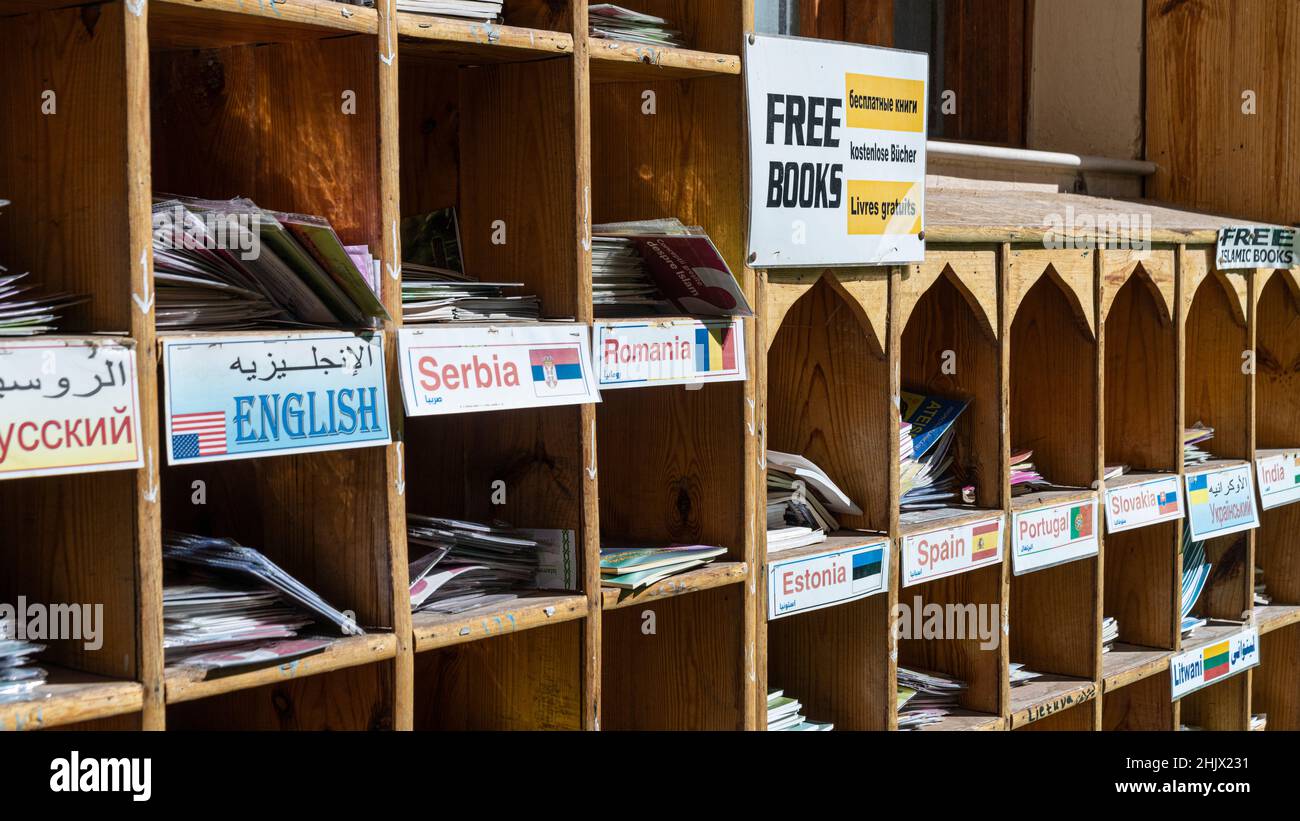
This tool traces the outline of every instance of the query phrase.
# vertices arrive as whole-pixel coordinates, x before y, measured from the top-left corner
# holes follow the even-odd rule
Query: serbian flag
[[[1000,524],[997,520],[974,526],[971,531],[973,544],[972,562],[977,563],[993,558],[998,554]]]
[[[695,348],[696,372],[703,373],[718,371],[736,371],[736,356],[733,326],[727,325],[722,327],[698,327],[695,333]]]
[[[579,352],[577,345],[564,347],[533,348],[529,350],[529,358],[534,389],[537,396],[544,397],[581,394],[586,391]]]

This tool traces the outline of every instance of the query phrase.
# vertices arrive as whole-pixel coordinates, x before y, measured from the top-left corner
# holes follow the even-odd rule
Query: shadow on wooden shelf
[[[572,55],[574,51],[573,36],[563,32],[502,25],[403,12],[397,12],[396,21],[400,56],[428,58],[460,66],[532,61]]]
[[[591,38],[589,46],[592,83],[598,83],[670,80],[683,80],[720,75],[740,75],[741,61],[738,55],[707,52],[668,46],[658,46],[607,39]]]
[[[201,49],[327,39],[350,35],[368,35],[371,48],[378,33],[378,16],[375,9],[323,0],[276,0],[272,2],[250,2],[246,0],[154,0],[149,5],[149,27],[151,47],[169,49]]]

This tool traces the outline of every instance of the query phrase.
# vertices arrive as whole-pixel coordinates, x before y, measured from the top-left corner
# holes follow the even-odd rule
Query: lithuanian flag
[[[1203,652],[1203,661],[1204,675],[1203,680],[1207,682],[1227,674],[1231,667],[1229,658],[1230,646],[1228,640],[1206,648]]]

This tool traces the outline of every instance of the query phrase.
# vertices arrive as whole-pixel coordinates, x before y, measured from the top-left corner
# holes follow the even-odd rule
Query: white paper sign
[[[1218,229],[1216,245],[1216,267],[1222,270],[1260,268],[1289,268],[1297,265],[1296,240],[1296,228],[1265,226],[1231,226]]]
[[[926,159],[928,55],[840,42],[757,35],[747,40],[745,56],[750,152],[751,191],[749,247],[753,267],[878,265],[923,261],[924,197]]]
[[[1259,636],[1256,628],[1247,628],[1211,645],[1175,655],[1170,659],[1171,693],[1173,701],[1215,682],[1260,664]]]
[[[600,388],[622,388],[744,380],[746,376],[743,321],[738,317],[724,320],[706,320],[685,318],[640,320],[601,321],[596,324],[593,357],[596,363]]]
[[[409,416],[437,415],[476,411],[576,404],[600,401],[591,364],[588,326],[584,324],[556,323],[535,325],[447,326],[399,330],[400,373],[406,412]]]
[[[769,561],[768,582],[768,611],[770,620],[844,603],[888,590],[889,546],[887,541],[876,541],[863,545],[785,560],[778,558]]]
[[[137,468],[142,465],[135,347],[121,342],[64,338],[43,338],[0,342],[0,479]]]
[[[1188,521],[1192,538],[1198,540],[1222,536],[1258,527],[1259,521],[1252,478],[1252,471],[1249,463],[1185,475],[1188,510]]]
[[[1300,500],[1300,450],[1292,450],[1258,458],[1256,463],[1260,502],[1265,510]]]
[[[1002,560],[1003,530],[1003,516],[996,516],[989,519],[902,537],[901,542],[904,587],[965,572],[984,566],[998,563]]]
[[[1107,487],[1105,495],[1105,508],[1108,533],[1115,533],[1182,518],[1185,512],[1178,475],[1170,474],[1115,487]]]
[[[1096,527],[1097,501],[1095,497],[1084,501],[1069,502],[1048,507],[1015,512],[1012,519],[1013,572],[1018,575],[1094,555],[1099,551]]]

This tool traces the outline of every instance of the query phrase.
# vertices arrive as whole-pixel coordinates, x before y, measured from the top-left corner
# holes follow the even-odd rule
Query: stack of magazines
[[[593,303],[596,316],[608,318],[664,313],[667,305],[645,271],[641,255],[630,237],[594,235],[592,242],[592,273]]]
[[[1114,617],[1104,617],[1102,627],[1102,653],[1110,652],[1119,635],[1118,626],[1118,620]]]
[[[773,689],[767,693],[767,731],[829,731],[833,729],[833,723],[812,721],[801,715],[802,705],[797,699],[785,695],[783,690]]]
[[[89,301],[87,296],[62,292],[54,293],[44,293],[38,284],[28,279],[29,272],[13,274],[0,264],[0,336],[32,336],[57,330],[57,322],[67,308]],[[0,210],[11,203],[6,200],[0,200]]]
[[[834,482],[821,468],[803,456],[767,450],[767,553],[772,553],[823,542],[828,533],[838,529],[839,525],[833,514],[862,515],[862,511]]]
[[[897,669],[897,696],[898,730],[910,730],[940,722],[959,707],[961,695],[967,688],[967,684],[955,678],[937,673],[906,668],[900,665]]]
[[[1014,448],[1010,458],[1010,483],[1013,497],[1030,493],[1047,486],[1048,484],[1032,463],[1033,450],[1025,448]]]
[[[23,701],[33,698],[48,676],[44,669],[31,665],[32,658],[38,653],[45,649],[44,645],[36,644],[18,638],[13,622],[0,616],[0,703]]]
[[[1214,437],[1214,429],[1198,421],[1194,426],[1184,429],[1183,444],[1183,461],[1185,466],[1204,464],[1212,458],[1212,454],[1197,445]]]
[[[502,0],[396,0],[396,11],[479,20],[496,20],[502,13],[503,4]],[[374,0],[369,0],[365,5],[372,5]]]
[[[1192,611],[1208,580],[1212,565],[1207,559],[1202,541],[1192,541],[1190,528],[1185,521],[1182,531],[1182,537],[1181,631],[1184,639],[1196,629],[1207,624],[1206,620],[1192,615]]]
[[[494,525],[408,513],[408,540],[410,555],[417,556],[409,565],[411,612],[426,612],[447,615],[518,599],[520,592],[533,589],[566,587],[559,581],[565,578],[563,567],[573,565],[573,532],[566,530],[515,529],[499,523]]]
[[[331,643],[325,638],[297,639],[300,630],[316,624],[344,635],[359,635],[364,632],[351,616],[341,612],[257,550],[228,539],[168,531],[164,535],[164,645],[167,664],[212,669],[263,663],[276,663],[321,651]]]
[[[448,208],[403,219],[401,226],[403,256],[402,271],[403,320],[407,323],[492,321],[536,321],[540,315],[540,300],[534,295],[508,295],[506,291],[524,287],[522,282],[483,282],[464,272],[457,216],[454,209]]]
[[[727,552],[723,547],[699,545],[679,545],[677,546],[644,548],[628,547],[601,547],[600,565],[602,586],[629,591],[636,591],[676,574],[708,563]]]
[[[656,45],[684,46],[681,32],[670,28],[666,19],[634,11],[617,5],[600,3],[589,6],[589,20],[590,36]]]
[[[1022,663],[1013,662],[1009,664],[1009,683],[1011,687],[1018,687],[1036,679],[1041,678],[1043,674],[1029,669]]]
[[[904,511],[940,508],[974,504],[974,487],[960,485],[954,465],[955,422],[968,405],[968,400],[930,396],[904,391],[901,395],[902,426],[899,440],[908,439],[906,447],[900,442],[900,480],[901,488],[900,509]]]
[[[261,209],[249,199],[217,201],[178,197],[155,197],[153,212],[154,277],[157,290],[156,322],[159,328],[207,328],[234,329],[285,326],[330,327],[367,327],[389,317],[377,295],[378,281],[367,246],[345,246],[325,218]]]

